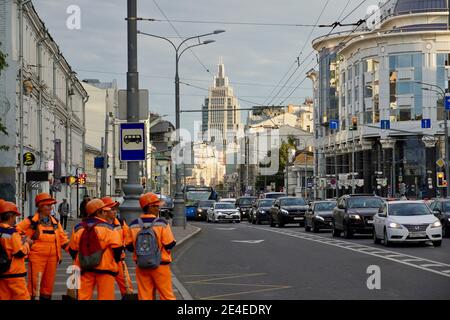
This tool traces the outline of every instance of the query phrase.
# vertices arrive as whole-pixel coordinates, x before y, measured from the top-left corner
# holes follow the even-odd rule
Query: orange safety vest
[[[5,278],[25,277],[27,272],[25,264],[25,258],[28,254],[30,249],[28,243],[23,243],[22,238],[16,228],[11,226],[7,224],[1,223],[0,226],[0,243],[6,252],[10,260],[11,258],[11,263],[10,267],[8,271],[0,275],[0,279]]]

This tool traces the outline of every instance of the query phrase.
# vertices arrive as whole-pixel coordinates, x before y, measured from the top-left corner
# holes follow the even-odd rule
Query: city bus
[[[183,188],[183,191],[185,203],[185,211],[187,219],[195,219],[198,202],[202,200],[213,200],[217,201],[218,197],[217,193],[215,192],[214,188],[206,186],[196,186],[188,185]]]

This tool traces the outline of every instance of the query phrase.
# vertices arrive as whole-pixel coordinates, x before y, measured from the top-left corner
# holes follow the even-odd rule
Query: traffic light
[[[444,180],[444,172],[437,172],[437,186],[440,187],[445,187],[447,186],[447,182],[448,181]]]
[[[351,126],[349,126],[349,130],[357,130],[358,120],[359,119],[355,116],[353,116],[351,120]]]

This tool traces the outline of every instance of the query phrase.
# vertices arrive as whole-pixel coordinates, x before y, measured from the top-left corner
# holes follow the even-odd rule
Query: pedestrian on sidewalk
[[[58,210],[59,215],[60,219],[60,222],[63,227],[64,230],[68,229],[67,228],[67,222],[69,211],[69,205],[66,198],[65,197],[60,205],[59,203]]]
[[[165,219],[159,217],[161,203],[160,198],[155,194],[150,192],[141,196],[139,201],[143,212],[139,219],[134,220],[130,225],[131,242],[127,243],[127,250],[134,252],[133,258],[136,263],[136,274],[139,300],[153,300],[155,287],[158,292],[161,300],[175,300],[176,298],[173,291],[170,264],[172,261],[171,251],[176,243],[169,224]],[[156,253],[150,256],[145,252]],[[156,249],[148,251],[148,247]]]
[[[52,209],[56,201],[49,193],[39,193],[35,199],[35,204],[37,208],[37,212],[20,222],[17,226],[17,230],[23,233],[34,241],[30,251],[28,267],[29,268],[28,285],[28,289],[32,299],[39,295],[40,300],[50,300],[52,295],[56,275],[57,265],[61,262],[62,258],[61,248],[66,250],[69,242],[67,236],[58,220],[51,216]],[[41,283],[38,285],[38,275],[40,272],[42,276]],[[35,290],[40,286],[40,294]]]
[[[117,232],[121,240],[123,247],[125,247],[125,244],[131,242],[129,231],[129,227],[123,219],[117,217],[118,212],[120,203],[114,200],[110,197],[104,197],[101,199],[105,204],[105,205],[111,209],[111,210],[107,212],[107,219],[110,224],[114,226],[114,231]],[[131,279],[129,275],[127,267],[125,261],[125,251],[123,251],[121,259],[118,263],[118,274],[115,278],[122,296],[122,298],[127,294],[133,294],[133,287]]]
[[[118,234],[114,230],[113,226],[107,222],[107,214],[111,209],[99,199],[93,199],[87,203],[86,210],[87,218],[83,221],[74,227],[69,246],[69,252],[75,261],[75,265],[79,266],[81,270],[80,286],[78,296],[78,300],[91,300],[96,287],[98,300],[115,300],[114,287],[115,278],[118,273],[118,262],[120,261],[123,250],[123,244]]]
[[[16,221],[16,217],[20,215],[17,206],[11,202],[4,201],[0,199],[0,255],[5,259],[1,259],[0,268],[0,300],[30,300],[30,297],[25,279],[26,275],[25,257],[28,255],[32,241],[27,237],[21,237],[15,227]]]

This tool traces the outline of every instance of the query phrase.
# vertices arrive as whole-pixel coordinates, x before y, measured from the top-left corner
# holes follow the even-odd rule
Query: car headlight
[[[390,223],[389,223],[388,227],[391,228],[397,229],[401,229],[402,227],[402,225],[392,222]]]
[[[361,219],[360,215],[356,214],[349,214],[349,218],[352,219],[359,220]]]
[[[286,210],[282,209],[279,211],[284,214],[288,214],[290,213]]]
[[[260,211],[261,214],[265,214],[267,212],[263,210]],[[450,221],[450,218],[449,219]]]
[[[204,211],[202,209],[198,209],[199,214],[200,213]]]
[[[319,220],[324,221],[324,218],[321,216],[316,216],[315,219]]]
[[[437,221],[430,225],[431,228],[437,228],[442,226],[441,222],[439,221]]]
[[[450,222],[450,218],[448,218],[449,223]]]

